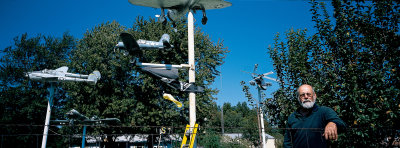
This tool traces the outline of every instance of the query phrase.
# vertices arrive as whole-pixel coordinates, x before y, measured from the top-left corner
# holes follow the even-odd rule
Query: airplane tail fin
[[[179,108],[183,107],[182,106],[182,103],[178,101],[175,99],[174,98],[171,94],[164,93],[163,96],[164,99],[174,102],[177,106]]]
[[[97,82],[101,77],[101,76],[100,72],[96,70],[97,71],[92,71],[94,72],[90,74],[88,78],[88,80],[92,80],[90,81],[94,82],[95,85]]]
[[[170,38],[171,37],[167,34],[163,34],[160,40],[158,41],[161,42],[169,42]]]
[[[56,71],[63,71],[61,72],[67,73],[68,69],[68,67],[67,66],[63,66],[61,67],[56,69]]]
[[[94,72],[93,70],[93,73],[99,81],[100,77],[101,79],[101,75],[99,71],[95,70]]]
[[[166,50],[167,49],[169,49],[174,47],[169,43],[170,40],[170,36],[167,34],[163,34],[160,40],[158,41],[161,42],[162,42]]]

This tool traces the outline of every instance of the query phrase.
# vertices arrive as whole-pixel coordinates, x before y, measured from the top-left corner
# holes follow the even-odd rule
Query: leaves
[[[24,124],[41,125],[44,123],[47,105],[47,97],[49,84],[45,84],[37,81],[32,81],[25,77],[25,73],[28,72],[46,69],[54,69],[65,65],[72,49],[73,51],[75,44],[75,39],[67,33],[65,33],[62,38],[58,38],[47,36],[38,35],[34,37],[28,37],[27,33],[14,38],[14,44],[1,51],[4,55],[0,59],[1,64],[0,75],[0,107],[1,109],[0,114],[1,118],[0,123],[7,124]],[[0,129],[2,134],[19,134],[23,133],[28,134],[35,134],[40,133],[43,131],[42,127],[26,127],[10,128],[6,126],[2,126]],[[59,108],[64,108],[63,104],[65,100],[65,90],[61,88],[57,88],[55,92],[53,112],[52,118],[58,118],[60,115]],[[23,147],[27,145],[34,144],[36,137],[20,136],[19,137],[7,140],[8,142],[4,145],[13,144],[7,147]]]
[[[63,66],[68,66],[71,73],[89,74],[95,70],[101,71],[101,78],[95,86],[82,83],[63,83],[59,85],[54,108],[52,114],[52,119],[65,119],[64,114],[73,108],[88,117],[97,116],[101,118],[119,118],[123,126],[143,126],[143,128],[116,128],[98,127],[88,128],[88,134],[156,133],[150,126],[182,126],[188,124],[188,94],[184,92],[179,92],[167,86],[163,82],[140,71],[136,66],[132,65],[130,61],[135,58],[118,50],[114,51],[114,46],[120,40],[118,35],[122,32],[129,32],[137,39],[142,39],[158,41],[163,33],[168,33],[171,37],[171,43],[176,47],[168,51],[155,50],[151,51],[144,51],[143,55],[139,57],[142,62],[174,64],[187,64],[187,27],[184,22],[177,22],[178,32],[174,32],[170,25],[164,26],[153,19],[145,20],[139,16],[131,28],[127,28],[116,22],[107,22],[99,25],[89,30],[77,41],[71,36],[66,33],[62,38],[46,37],[40,35],[36,37],[30,38],[25,34],[14,39],[15,45],[1,51],[6,54],[1,58],[2,65],[0,67],[1,98],[0,103],[2,109],[0,113],[2,118],[1,122],[19,124],[24,123],[38,125],[42,124],[44,116],[47,105],[45,97],[48,84],[39,82],[29,81],[24,77],[24,72],[46,69],[53,69]],[[204,117],[211,117],[211,109],[214,104],[215,94],[219,91],[209,88],[218,73],[217,67],[223,64],[223,60],[228,52],[221,41],[214,43],[207,35],[197,28],[195,33],[196,59],[196,85],[204,87],[206,92],[196,94],[197,123],[202,124]],[[178,100],[186,104],[182,110],[177,109],[174,104],[162,98],[162,94],[164,91],[172,94]],[[63,134],[75,134],[83,128],[64,127],[60,129],[51,129]],[[188,82],[187,70],[180,70],[180,81]],[[21,129],[16,130],[6,129],[4,133],[25,133],[26,129]],[[24,139],[23,145],[34,140],[30,139]],[[154,143],[153,139],[148,139],[148,143]],[[54,140],[67,142],[69,140]],[[113,139],[109,137],[109,142]]]
[[[274,97],[267,105],[268,112],[273,115],[272,123],[284,127],[287,117],[298,106],[294,94],[299,85],[306,83],[313,85],[318,97],[317,101],[319,105],[324,105],[334,108],[341,118],[352,128],[365,128],[374,125],[372,130],[352,130],[345,133],[351,137],[343,138],[339,143],[345,145],[354,145],[354,140],[359,145],[377,143],[389,135],[382,134],[381,128],[393,128],[398,127],[398,116],[400,112],[392,110],[399,104],[399,75],[396,69],[400,66],[398,37],[396,33],[399,29],[398,22],[400,8],[397,1],[383,1],[367,3],[360,1],[347,1],[336,0],[331,3],[334,8],[333,18],[330,17],[326,9],[325,4],[313,1],[311,11],[317,33],[311,36],[306,36],[306,30],[289,30],[286,34],[286,39],[282,40],[278,34],[273,45],[268,50],[274,62],[274,67],[279,79],[283,81],[279,90],[275,92]],[[333,24],[331,19],[335,20]]]

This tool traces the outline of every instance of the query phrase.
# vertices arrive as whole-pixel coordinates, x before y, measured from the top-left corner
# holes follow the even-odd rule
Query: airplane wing
[[[60,125],[66,125],[70,124],[70,121],[68,120],[51,120],[52,125],[53,124]]]
[[[64,66],[61,67],[56,69],[56,71],[61,71],[62,72],[67,73],[68,69],[68,67]]]
[[[120,124],[121,121],[117,118],[106,118],[104,119],[100,119],[98,120],[102,123],[109,124],[113,125]]]
[[[264,76],[264,78],[274,81],[278,82],[278,80],[270,77]]]
[[[127,33],[121,33],[120,36],[126,49],[128,50],[129,54],[133,55],[135,54],[135,50],[138,50],[140,48],[137,42],[133,37],[131,34]]]
[[[178,5],[183,5],[188,2],[186,1],[188,0],[128,0],[131,4],[141,6],[157,8],[173,8],[174,6],[176,7]]]
[[[262,74],[263,76],[267,76],[268,75],[273,74],[273,72],[270,72]]]
[[[47,80],[51,80],[52,79],[57,80],[58,78],[58,76],[46,74],[38,74],[34,75],[37,77],[44,78]]]
[[[186,5],[190,1],[186,0],[129,0],[130,3],[134,5],[150,7],[157,8],[166,8],[177,9],[182,6],[182,7]],[[196,1],[192,9],[201,10],[202,10],[203,7],[205,10],[212,9],[219,9],[231,6],[233,4],[232,3],[222,0],[196,0],[198,1],[196,4]]]
[[[203,7],[205,10],[214,9],[220,9],[231,6],[232,4],[232,3],[222,0],[199,0],[199,2],[198,3],[194,5],[192,9],[202,10]]]
[[[141,68],[142,70],[151,74],[160,78],[176,79],[180,76],[179,75],[178,69],[174,68],[169,69],[165,68],[158,68],[148,67],[145,67]]]

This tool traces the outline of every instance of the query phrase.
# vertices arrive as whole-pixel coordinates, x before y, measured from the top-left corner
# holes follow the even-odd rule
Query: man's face
[[[298,91],[299,97],[299,101],[303,108],[304,108],[308,109],[313,107],[315,103],[316,98],[316,94],[313,91],[312,87],[309,85],[303,85],[299,87]]]

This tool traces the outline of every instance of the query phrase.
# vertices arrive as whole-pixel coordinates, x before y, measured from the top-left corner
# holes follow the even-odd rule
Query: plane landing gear
[[[208,20],[209,19],[205,16],[203,16],[202,20],[202,24],[205,25],[206,25],[206,24]]]
[[[203,15],[202,22],[203,25],[206,25],[208,19],[206,15],[206,12],[203,6],[202,11]]]

